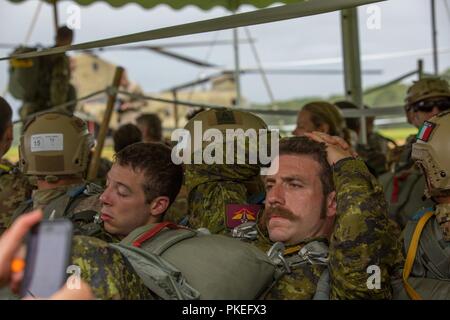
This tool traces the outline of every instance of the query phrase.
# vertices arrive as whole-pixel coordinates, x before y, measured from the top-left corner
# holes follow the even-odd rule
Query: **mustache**
[[[267,221],[273,216],[277,216],[290,220],[294,220],[297,218],[296,217],[291,210],[277,206],[275,207],[270,207],[265,210],[266,221]]]

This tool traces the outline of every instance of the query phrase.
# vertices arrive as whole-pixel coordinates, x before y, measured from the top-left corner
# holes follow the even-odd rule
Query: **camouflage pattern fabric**
[[[94,238],[82,236],[75,236],[73,239],[72,256],[71,264],[80,267],[80,277],[90,285],[95,296],[99,299],[131,300],[152,299],[152,295],[142,282],[129,263],[120,252],[108,246],[106,242]]]
[[[64,103],[68,101],[69,92],[70,88],[70,62],[69,57],[65,54],[61,54],[57,55],[53,55],[51,63],[52,63],[51,73],[50,92],[50,102],[52,106],[56,106]]]
[[[183,185],[179,193],[167,211],[164,217],[164,220],[172,222],[178,224],[184,219],[187,217],[188,209],[188,203],[187,199],[188,195],[186,187]]]
[[[387,207],[382,188],[377,181],[370,173],[362,161],[356,160],[344,159],[333,166],[333,177],[336,189],[337,213],[334,230],[330,240],[330,260],[329,264],[331,284],[331,299],[392,299],[392,289],[390,285],[390,277],[397,274],[398,270],[403,266],[402,247],[399,238],[400,232],[396,225],[389,220],[387,214]],[[378,266],[381,273],[381,289],[368,289],[367,284],[368,275],[367,268],[372,265]]]
[[[242,164],[226,165],[214,164],[212,165],[203,164],[199,165],[187,165],[185,173],[186,185],[188,192],[189,227],[194,228],[207,228],[213,233],[219,233],[224,234],[228,232],[225,223],[226,204],[242,204],[247,203],[247,199],[250,195],[264,192],[264,188],[259,176],[260,168],[258,165],[240,165]]]
[[[300,266],[293,268],[291,273],[283,275],[267,293],[263,298],[267,300],[311,300],[315,296],[317,284],[321,275],[326,268],[324,265],[301,264]],[[254,243],[257,247],[265,252],[269,250],[273,243],[264,235],[262,230],[259,229],[258,238]],[[310,239],[299,245],[301,246],[316,239]],[[296,246],[287,246],[286,251],[294,247]],[[299,249],[295,250],[297,251],[290,253],[295,255]]]
[[[31,197],[31,193],[33,188],[26,176],[22,175],[18,169],[14,167],[8,162],[5,160],[1,160],[0,163],[3,166],[0,169],[0,235],[8,227],[11,221],[14,211],[22,202]]]
[[[24,120],[35,113],[43,111],[62,104],[69,101],[76,99],[76,95],[75,88],[70,83],[70,61],[68,56],[64,54],[58,54],[43,58],[42,60],[46,71],[40,72],[40,85],[35,96],[32,100],[24,102],[19,111],[19,114],[22,120]],[[64,107],[63,110],[72,114],[75,108],[76,104]]]
[[[438,204],[436,207],[435,216],[436,214],[436,220],[440,226],[442,230],[444,240],[448,242],[450,241],[450,203],[445,203],[447,204]]]

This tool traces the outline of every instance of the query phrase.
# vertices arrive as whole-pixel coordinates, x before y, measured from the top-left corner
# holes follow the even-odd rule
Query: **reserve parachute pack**
[[[10,59],[8,89],[12,96],[23,101],[31,101],[35,100],[38,94],[40,86],[44,86],[43,80],[49,77],[49,71],[51,67],[50,59],[46,56],[32,58],[16,59]],[[17,54],[37,51],[37,48],[25,47],[19,47],[14,50],[12,54]]]
[[[443,239],[442,231],[432,211],[429,211],[424,214],[416,221],[410,221],[407,225],[404,232],[404,245],[407,250],[407,256],[403,274],[403,281],[405,290],[396,293],[394,289],[395,299],[406,299],[411,298],[415,300],[419,299],[444,300],[450,299],[450,244]]]
[[[174,300],[181,300],[210,299],[214,300],[231,299],[235,300],[259,298],[274,281],[276,267],[265,253],[252,245],[242,241],[221,235],[213,235],[176,225],[168,222],[139,227],[131,233],[119,243],[110,245],[120,251],[129,261],[146,286],[157,295],[163,299]]]

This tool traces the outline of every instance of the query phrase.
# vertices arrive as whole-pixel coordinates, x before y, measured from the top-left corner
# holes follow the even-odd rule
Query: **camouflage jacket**
[[[71,75],[70,68],[70,62],[69,57],[65,54],[60,54],[52,56],[51,78],[49,90],[50,98],[50,102],[51,106],[57,106],[64,103],[68,101],[69,92],[70,88],[70,79]]]
[[[210,165],[202,164],[200,165],[190,165],[186,166],[185,176],[186,186],[188,190],[188,203],[189,225],[193,229],[202,228],[207,228],[213,233],[218,233],[225,234],[228,232],[225,222],[226,204],[243,204],[247,203],[249,197],[258,193],[264,193],[264,188],[259,176],[260,167],[256,165],[246,165],[242,164],[228,165]]]
[[[90,285],[95,296],[99,299],[112,299],[123,300],[152,299],[153,297],[149,291],[142,282],[130,264],[120,252],[112,248],[105,242],[95,238],[82,236],[75,236],[73,240],[71,264],[75,266],[79,267],[80,277]]]
[[[333,166],[333,177],[336,189],[337,211],[335,226],[329,242],[329,259],[328,268],[330,275],[330,299],[388,299],[392,298],[391,278],[396,276],[403,263],[401,244],[398,239],[399,231],[396,225],[387,218],[386,205],[381,187],[361,160],[343,159]],[[272,299],[312,299],[316,291],[318,281],[325,267],[320,265],[303,264],[289,274],[285,274],[270,291],[265,298]],[[381,289],[369,289],[367,285],[369,276],[368,267],[372,265],[379,267],[381,284]],[[267,250],[271,245],[260,232],[256,245],[261,248]],[[300,248],[310,241],[316,239],[311,239],[299,244]]]
[[[358,160],[344,159],[333,166],[333,177],[336,191],[337,213],[334,229],[330,239],[330,258],[329,267],[331,283],[331,299],[392,299],[391,277],[397,276],[397,272],[403,265],[402,246],[399,240],[400,231],[395,224],[388,219],[387,212],[387,207],[382,188],[377,181],[369,172],[364,164]],[[380,272],[380,289],[369,289],[367,283],[369,275],[368,266],[376,266]]]
[[[1,160],[0,165],[0,234],[8,227],[12,218],[14,210],[24,201],[30,198],[33,187],[29,182],[28,178],[22,174],[17,168],[4,160]]]
[[[263,298],[267,300],[311,300],[315,296],[317,285],[322,274],[326,269],[326,265],[314,264],[302,264],[290,270],[292,271],[283,275],[270,289]],[[258,237],[256,241],[254,241],[254,245],[265,252],[268,252],[271,246],[273,245],[262,230],[258,230]],[[286,247],[284,253],[284,258],[297,254],[301,247],[310,242],[317,239],[309,239],[300,244]]]
[[[71,75],[70,68],[70,58],[65,54],[58,54],[46,57],[40,57],[43,65],[43,70],[39,72],[39,85],[33,98],[29,98],[24,102],[19,111],[20,116],[23,121],[35,113],[44,111],[51,108],[58,106],[72,100],[76,100],[76,91],[73,85],[70,84],[70,79]],[[75,108],[76,103],[60,108],[61,110],[72,114]]]

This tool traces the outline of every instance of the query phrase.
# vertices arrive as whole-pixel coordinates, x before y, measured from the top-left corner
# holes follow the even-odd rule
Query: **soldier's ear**
[[[152,201],[149,206],[150,214],[153,216],[158,217],[165,213],[169,206],[170,201],[168,197],[166,196],[159,196],[152,200]]]
[[[336,215],[337,207],[336,197],[336,193],[337,192],[333,191],[328,194],[326,203],[327,207],[326,213],[327,212],[326,216],[329,217],[333,217]]]

